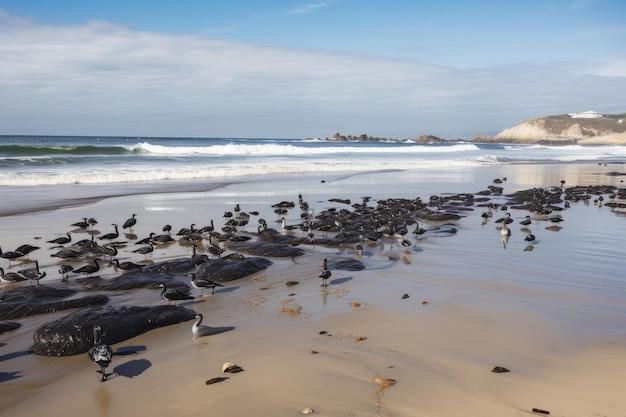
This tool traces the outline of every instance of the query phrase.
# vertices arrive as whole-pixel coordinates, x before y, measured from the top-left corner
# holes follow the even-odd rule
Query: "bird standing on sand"
[[[59,266],[58,271],[61,275],[62,277],[62,281],[67,281],[69,276],[69,273],[73,271],[74,268],[71,265],[67,264],[63,264]]]
[[[165,283],[161,283],[157,288],[162,288],[161,295],[162,298],[167,301],[173,301],[175,305],[175,303],[180,300],[193,300],[195,297],[182,293],[182,292],[172,288],[168,289]]]
[[[86,275],[90,276],[94,273],[98,271],[99,271],[100,267],[99,263],[99,259],[95,259],[93,264],[87,264],[77,269],[72,271],[74,273],[86,274]]]
[[[101,240],[111,240],[115,239],[119,237],[118,226],[117,224],[112,224],[112,226],[114,226],[115,231],[104,235],[99,238]]]
[[[1,248],[0,249],[0,257],[6,259],[8,259],[10,264],[10,261],[25,256],[23,253],[14,251],[3,252]]]
[[[127,219],[123,225],[122,227],[123,229],[127,229],[127,228],[132,231],[132,227],[137,223],[136,214],[133,213],[131,218]]]
[[[46,271],[40,271],[38,260],[34,260],[35,266],[34,268],[25,269],[18,271],[18,273],[31,281],[30,283],[36,282],[39,286],[39,280],[46,276]]]
[[[5,273],[4,269],[0,267],[0,281],[3,282],[18,282],[25,281],[28,279],[27,278],[15,272],[7,272]]]
[[[520,221],[520,224],[524,226],[528,226],[532,223],[531,219],[529,215],[527,215],[524,220]]]
[[[326,287],[328,284],[327,285],[327,281],[331,276],[332,274],[327,265],[327,259],[324,259],[323,262],[322,268],[323,270],[319,273],[318,277],[322,279],[322,287]]]
[[[215,292],[215,287],[218,286],[222,287],[223,285],[212,281],[206,278],[197,277],[195,273],[189,273],[188,276],[191,277],[191,283],[194,287],[202,290],[201,296],[203,296],[203,292],[204,288],[212,288],[212,294],[216,293]]]
[[[154,250],[154,246],[150,243],[149,245],[141,247],[137,249],[132,251],[132,252],[142,254],[146,257]]]
[[[195,338],[196,337],[201,337],[210,335],[215,333],[215,331],[209,327],[207,326],[201,325],[203,319],[203,315],[199,313],[195,315],[196,320],[192,326],[192,332]]]
[[[114,265],[115,268],[120,270],[127,271],[141,269],[145,266],[144,265],[133,263],[135,262],[127,261],[123,262],[119,262],[119,260],[115,258],[113,258],[110,263],[110,264]]]
[[[71,242],[71,233],[67,231],[66,236],[60,237],[50,240],[47,241],[47,243],[51,243],[61,245],[63,245]]]
[[[108,344],[102,343],[100,336],[101,328],[100,326],[94,326],[93,333],[94,331],[94,346],[88,350],[88,355],[92,362],[100,366],[100,370],[98,372],[102,374],[101,380],[102,382],[106,381],[111,374],[106,374],[105,370],[111,362],[113,353],[112,348]]]

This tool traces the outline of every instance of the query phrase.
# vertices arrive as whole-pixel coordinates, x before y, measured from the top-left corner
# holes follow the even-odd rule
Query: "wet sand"
[[[333,270],[329,287],[322,288],[318,275],[322,259],[357,258],[352,245],[338,248],[302,245],[306,255],[293,259],[272,259],[274,265],[256,275],[226,283],[211,296],[194,289],[195,300],[180,304],[204,315],[204,325],[234,329],[194,340],[189,322],[154,330],[112,347],[138,350],[133,356],[114,356],[110,369],[118,374],[103,384],[88,356],[44,357],[28,354],[33,332],[40,324],[67,315],[68,311],[20,319],[21,328],[0,335],[0,414],[4,416],[63,416],[70,412],[100,416],[141,415],[162,416],[234,415],[293,416],[310,407],[319,416],[355,415],[520,416],[539,408],[557,416],[625,415],[626,403],[622,393],[626,380],[621,370],[626,368],[626,318],[623,246],[624,214],[591,202],[578,202],[562,213],[565,220],[559,229],[550,229],[550,222],[534,219],[531,228],[537,239],[530,250],[518,223],[528,213],[512,209],[512,234],[505,246],[493,218],[485,222],[480,214],[486,209],[475,206],[462,220],[450,222],[458,231],[453,235],[434,233],[417,238],[411,235],[408,249],[392,240],[366,246],[360,259],[367,268],[362,271]],[[3,250],[12,250],[24,242],[43,247],[30,255],[48,272],[41,285],[61,285],[57,261],[45,241],[62,235],[82,217],[96,217],[100,233],[106,233],[136,212],[138,221],[133,233],[140,239],[170,223],[175,231],[194,222],[199,228],[213,219],[218,229],[224,223],[223,213],[240,204],[243,211],[259,211],[270,227],[281,228],[271,205],[284,200],[297,202],[299,192],[317,212],[329,207],[351,208],[328,200],[346,197],[357,203],[365,195],[376,199],[421,197],[426,202],[430,195],[483,191],[497,178],[505,177],[504,194],[534,187],[555,186],[564,178],[566,185],[614,185],[623,188],[622,177],[605,175],[624,167],[589,165],[519,165],[440,171],[361,173],[357,175],[256,178],[206,189],[184,188],[184,192],[142,193],[98,199],[87,203],[0,218]],[[157,250],[147,261],[133,252],[132,239],[117,258],[147,263],[190,255],[190,247],[176,244]],[[113,304],[153,305],[163,303],[155,289],[111,294]],[[245,369],[239,374],[222,374],[222,364],[232,361]],[[285,217],[290,224],[300,221],[297,207]],[[419,222],[427,230],[445,225],[441,222]],[[227,376],[224,382],[206,385],[208,378]],[[100,274],[106,277],[118,274],[108,266]],[[506,367],[510,373],[492,373],[494,366]],[[245,229],[252,232],[257,226],[255,217]]]

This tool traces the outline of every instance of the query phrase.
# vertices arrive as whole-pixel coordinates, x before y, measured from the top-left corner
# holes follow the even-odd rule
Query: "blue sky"
[[[607,113],[626,112],[626,2],[620,0],[430,1],[389,0],[263,1],[70,1],[0,0],[0,134],[33,134],[238,137],[330,137],[336,132],[405,138],[428,134],[449,138],[491,134],[529,118],[589,110]]]

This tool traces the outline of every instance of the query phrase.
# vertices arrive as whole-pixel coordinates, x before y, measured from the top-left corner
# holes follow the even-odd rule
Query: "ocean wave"
[[[404,170],[472,166],[481,165],[474,161],[453,160],[395,161],[380,161],[374,162],[365,160],[359,163],[352,162],[348,163],[320,161],[295,162],[279,163],[230,164],[217,166],[187,166],[183,168],[172,167],[167,169],[158,169],[154,167],[144,167],[140,170],[94,170],[88,171],[84,169],[72,171],[39,173],[25,172],[18,175],[6,174],[0,174],[0,186],[18,187],[48,185],[131,183],[158,181],[211,179],[243,177],[261,175],[327,172],[349,172],[387,170]]]
[[[46,158],[51,156],[66,155],[84,156],[95,155],[119,155],[140,151],[140,146],[105,146],[83,145],[59,145],[55,146],[45,145],[40,146],[36,145],[20,145],[12,144],[10,145],[0,145],[0,159],[27,158]]]
[[[203,146],[173,146],[157,145],[146,142],[137,143],[137,149],[147,153],[172,156],[201,155],[287,155],[318,155],[344,153],[442,153],[474,151],[478,149],[477,145],[470,144],[459,144],[439,146],[412,145],[406,146],[401,144],[369,146],[361,144],[334,146],[332,145],[319,147],[301,146],[290,144],[244,144],[234,143]]]

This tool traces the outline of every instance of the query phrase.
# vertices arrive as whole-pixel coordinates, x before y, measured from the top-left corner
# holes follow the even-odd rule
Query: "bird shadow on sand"
[[[123,347],[119,347],[114,353],[115,356],[126,356],[138,353],[138,352],[146,350],[146,346],[125,346]]]
[[[15,372],[0,372],[0,383],[9,381],[23,377],[20,375],[17,375],[22,371],[17,371]]]
[[[152,364],[149,360],[143,359],[135,359],[124,363],[117,366],[113,369],[113,374],[116,376],[121,376],[129,378],[139,377],[142,373],[152,366]]]
[[[333,279],[330,281],[329,280],[329,284],[333,285],[342,284],[352,280],[354,278],[350,277],[345,277],[341,278]]]
[[[239,286],[227,286],[229,287],[224,287],[216,290],[215,293],[215,294],[222,293],[228,293],[233,292],[238,289],[239,289]]]
[[[23,356],[24,356],[32,354],[32,352],[30,351],[17,351],[15,352],[9,353],[4,355],[0,355],[0,362],[17,358]]]

